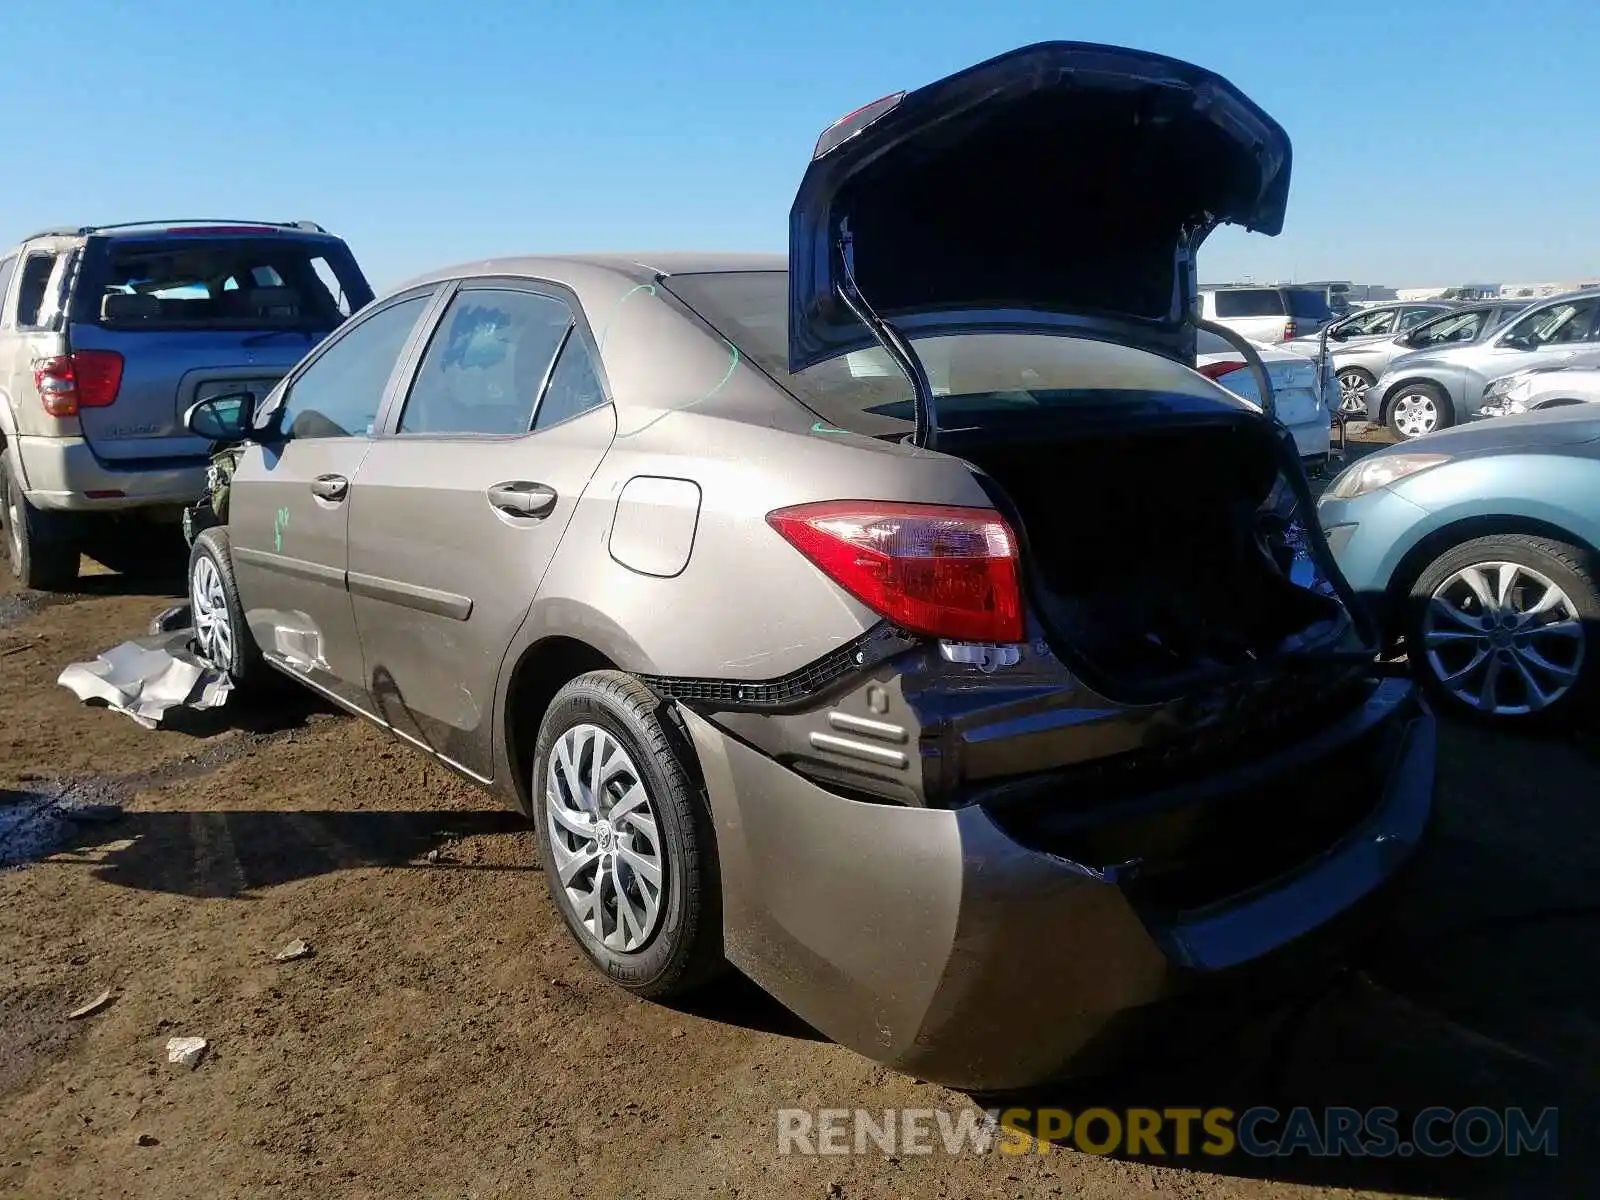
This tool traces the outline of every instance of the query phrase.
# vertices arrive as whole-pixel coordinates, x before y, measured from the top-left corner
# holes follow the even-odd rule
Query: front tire
[[[188,571],[189,595],[194,627],[194,639],[200,654],[241,686],[261,681],[267,670],[256,642],[248,627],[232,570],[230,546],[227,527],[219,526],[202,531],[191,548]]]
[[[1425,569],[1411,590],[1406,649],[1415,675],[1442,707],[1465,717],[1510,728],[1563,719],[1577,710],[1596,690],[1600,669],[1600,595],[1592,554],[1569,544],[1524,534],[1500,534],[1473,539],[1447,551]]]
[[[25,587],[38,590],[66,590],[77,581],[80,565],[79,548],[56,514],[40,511],[30,505],[13,475],[10,465],[0,453],[0,523],[5,527],[7,551],[12,573]]]
[[[1401,440],[1412,440],[1454,425],[1454,410],[1448,395],[1442,387],[1429,381],[1418,381],[1399,385],[1388,405],[1386,424],[1391,433]]]
[[[703,985],[723,968],[720,896],[713,829],[702,791],[662,718],[662,701],[634,677],[612,670],[581,675],[559,690],[542,720],[535,751],[532,782],[539,849],[552,898],[575,941],[600,971],[628,991],[653,999],[682,995]]]
[[[1350,367],[1338,371],[1337,376],[1340,393],[1339,411],[1346,420],[1367,420],[1367,394],[1376,379],[1362,368]]]

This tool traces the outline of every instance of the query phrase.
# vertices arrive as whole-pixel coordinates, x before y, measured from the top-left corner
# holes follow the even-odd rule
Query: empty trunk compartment
[[[1136,701],[1162,700],[1293,653],[1333,646],[1350,627],[1345,608],[1304,557],[1306,534],[1286,472],[1291,471],[1271,426],[1249,417],[1192,423],[1149,422],[1130,429],[1028,438],[957,434],[945,447],[980,469],[992,494],[1020,528],[1033,607],[1059,652],[1111,699]]]

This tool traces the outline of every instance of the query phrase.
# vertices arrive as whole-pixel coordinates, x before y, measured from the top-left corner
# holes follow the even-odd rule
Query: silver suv
[[[1316,287],[1268,286],[1227,286],[1201,288],[1198,297],[1201,315],[1205,320],[1233,329],[1251,340],[1273,344],[1314,334],[1334,319],[1325,291]]]
[[[0,514],[6,528],[12,571],[29,588],[60,588],[76,580],[81,550],[116,570],[134,567],[166,538],[174,552],[183,549],[175,522],[204,489],[209,446],[184,428],[182,415],[190,405],[220,392],[264,392],[347,316],[373,298],[370,288],[345,243],[315,224],[212,221],[146,223],[47,230],[0,257]]]

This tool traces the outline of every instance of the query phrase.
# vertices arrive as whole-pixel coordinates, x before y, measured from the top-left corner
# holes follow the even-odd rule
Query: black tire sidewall
[[[595,966],[615,982],[643,996],[674,994],[703,975],[709,940],[718,942],[714,957],[720,961],[720,928],[716,928],[714,838],[693,776],[679,760],[674,739],[644,699],[650,694],[633,678],[614,672],[598,672],[576,678],[558,693],[545,714],[536,743],[530,791],[539,849],[551,898],[571,934]],[[545,784],[551,752],[563,734],[580,723],[598,726],[618,741],[630,757],[648,791],[660,832],[664,870],[663,909],[657,929],[642,950],[620,953],[598,943],[580,923],[558,878],[551,849]]]
[[[45,518],[30,506],[13,474],[4,452],[0,450],[0,522],[5,528],[5,551],[13,576],[25,586],[36,589],[53,589],[66,587],[76,581],[79,571],[79,553],[76,544],[66,539],[53,541],[42,538],[39,526],[45,524]],[[11,530],[9,511],[14,499],[18,515],[17,530]],[[20,556],[15,550],[20,545]]]
[[[1455,420],[1453,404],[1443,388],[1434,383],[1422,381],[1402,385],[1392,390],[1392,399],[1387,400],[1387,410],[1384,422],[1389,432],[1402,441],[1416,441],[1402,433],[1396,425],[1396,416],[1400,399],[1407,394],[1425,392],[1433,398],[1438,414],[1437,422],[1431,434],[1454,426]]]
[[[1600,685],[1600,646],[1592,632],[1600,626],[1600,589],[1597,585],[1595,554],[1555,539],[1526,534],[1492,534],[1466,541],[1439,555],[1422,571],[1409,592],[1405,629],[1407,652],[1414,677],[1420,681],[1435,703],[1450,713],[1475,722],[1507,728],[1532,728],[1569,719],[1577,711],[1592,704]],[[1516,715],[1486,714],[1459,701],[1434,675],[1421,642],[1423,615],[1434,591],[1449,577],[1469,565],[1492,561],[1511,561],[1540,572],[1561,587],[1575,606],[1585,626],[1584,660],[1579,680],[1565,695],[1540,712]]]

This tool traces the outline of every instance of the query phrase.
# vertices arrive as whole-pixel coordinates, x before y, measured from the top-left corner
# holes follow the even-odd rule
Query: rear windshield
[[[1316,320],[1326,320],[1332,315],[1325,292],[1319,289],[1286,289],[1286,294],[1290,313],[1297,318]]]
[[[1133,356],[1143,362],[1152,376],[1170,384],[1183,369],[1157,356],[1106,343],[1059,335],[985,333],[918,336],[915,344],[946,422],[972,416],[1104,403],[1138,403],[1149,392],[1128,378]],[[815,412],[843,429],[880,436],[898,436],[912,430],[915,398],[910,382],[880,347],[858,350],[790,375],[787,366],[788,275],[784,271],[674,274],[665,286],[724,337]]]
[[[1277,289],[1236,289],[1215,292],[1216,315],[1223,318],[1269,316],[1284,315],[1283,297]]]
[[[281,328],[330,330],[373,297],[369,286],[346,248],[336,240],[281,237],[172,237],[106,240],[86,261],[85,276],[75,299],[75,320],[109,327],[182,329]]]

